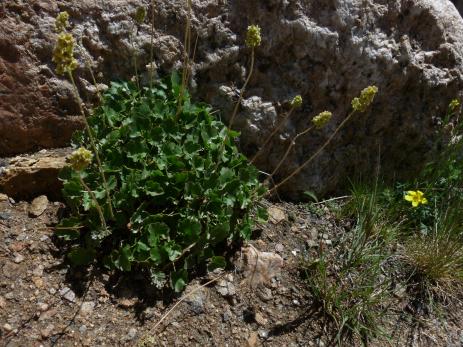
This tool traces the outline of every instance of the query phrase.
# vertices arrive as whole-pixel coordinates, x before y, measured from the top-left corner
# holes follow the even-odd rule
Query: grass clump
[[[308,284],[315,301],[320,307],[323,314],[336,332],[334,336],[335,341],[339,344],[360,342],[365,345],[373,338],[386,335],[381,324],[386,313],[391,296],[389,288],[390,282],[383,274],[383,267],[390,254],[388,239],[393,237],[395,230],[390,228],[385,222],[384,217],[375,203],[376,195],[358,195],[359,202],[351,212],[355,214],[356,224],[351,231],[341,236],[336,242],[334,248],[326,248],[322,243],[318,259],[306,266]]]
[[[67,228],[58,232],[58,235],[75,242],[67,255],[74,264],[83,265],[98,259],[109,268],[127,271],[146,269],[154,283],[161,285],[168,281],[175,290],[180,291],[187,282],[188,270],[197,264],[208,263],[210,267],[224,266],[225,260],[218,251],[220,246],[232,241],[249,238],[251,230],[250,211],[264,191],[257,178],[257,171],[237,149],[233,140],[239,133],[230,131],[219,121],[213,118],[207,105],[191,103],[186,91],[181,91],[181,82],[175,73],[171,77],[158,83],[152,88],[139,89],[131,83],[113,83],[104,97],[103,102],[87,120],[94,136],[111,197],[114,211],[114,219],[110,214],[105,189],[101,188],[99,166],[93,162],[83,171],[68,167],[62,173],[63,191],[73,215],[62,221],[61,226]],[[89,141],[88,132],[79,132],[75,138],[74,145],[84,147]],[[183,100],[181,114],[177,115],[177,105],[180,92]],[[101,223],[100,209],[103,213],[106,226]]]
[[[462,218],[460,215],[461,208],[456,209],[452,209],[435,217],[435,222],[434,229],[425,234],[420,233],[411,236],[404,241],[403,250],[403,255],[404,259],[412,268],[414,281],[422,282],[425,286],[423,288],[431,295],[435,294],[444,299],[448,296],[452,296],[458,292],[462,287],[463,281],[463,239]]]
[[[401,233],[403,237],[400,241],[403,245],[402,252],[403,260],[412,267],[413,279],[426,285],[422,288],[431,295],[437,294],[441,297],[451,296],[457,293],[456,289],[461,287],[463,280],[463,218],[461,214],[463,203],[463,190],[462,136],[463,124],[460,118],[460,102],[455,99],[449,104],[448,111],[442,121],[440,135],[436,144],[436,150],[437,154],[434,159],[428,162],[421,174],[412,182],[397,185],[395,196],[390,202],[394,211],[391,215],[394,221],[403,220]],[[403,190],[402,200],[400,198],[400,190]]]
[[[392,184],[378,183],[379,178],[372,184],[354,184],[351,197],[341,210],[341,219],[351,219],[353,225],[340,239],[335,247],[320,253],[319,259],[307,266],[309,286],[314,297],[336,328],[338,344],[344,343],[342,336],[358,336],[364,344],[383,330],[381,326],[382,318],[393,311],[388,306],[394,307],[394,302],[406,300],[412,314],[430,313],[439,308],[439,304],[447,303],[461,295],[463,286],[463,218],[462,211],[463,201],[462,124],[459,118],[459,102],[455,100],[450,103],[447,115],[443,118],[441,132],[436,148],[439,155],[427,163],[423,171],[414,180]],[[398,295],[394,289],[405,288],[405,293]]]

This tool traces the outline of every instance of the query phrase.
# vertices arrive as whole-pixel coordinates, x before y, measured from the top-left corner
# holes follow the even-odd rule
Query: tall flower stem
[[[235,119],[237,112],[242,100],[247,86],[252,76],[255,62],[255,58],[254,47],[252,47],[251,50],[251,58],[250,71],[240,92],[239,97],[236,103],[231,117],[229,122],[228,129],[229,129],[226,133],[219,149],[218,153],[220,154],[214,171],[217,170],[221,160],[221,155],[224,149],[226,143],[229,138],[229,132],[231,129]]]
[[[291,115],[294,109],[294,107],[293,106],[290,110],[284,117],[280,122],[274,129],[271,134],[267,137],[263,144],[256,154],[254,155],[250,161],[252,165],[261,153],[262,153],[266,146],[272,138],[281,128],[285,123],[286,121]]]
[[[135,37],[134,32],[136,24],[137,23],[133,23],[132,26],[130,33],[130,40],[132,51],[132,57],[134,68],[135,75],[135,79],[137,86],[138,90],[140,90],[140,85],[138,76],[138,72],[137,53],[135,48],[134,35]]]
[[[296,175],[300,173],[304,167],[305,167],[317,157],[331,142],[338,132],[350,119],[356,112],[354,109],[341,123],[323,145],[308,159],[283,180],[271,189],[268,191],[266,195],[271,195],[272,193],[277,191],[279,187],[280,187],[287,182]]]
[[[184,50],[184,56],[182,76],[182,80],[179,93],[178,101],[177,105],[176,118],[177,119],[182,111],[184,98],[184,94],[186,89],[186,85],[188,81],[188,71],[190,64],[191,35],[191,23],[192,5],[191,0],[186,0],[188,14],[187,12],[187,18],[185,27]]]
[[[255,51],[253,47],[251,49],[251,57],[250,70],[248,75],[240,91],[239,97],[236,103],[231,117],[229,123],[228,128],[231,129],[233,125],[235,119],[240,105],[242,100],[243,100],[244,94],[251,78],[253,73],[255,62]],[[224,140],[224,142],[226,142],[228,135],[228,133]]]
[[[304,135],[310,131],[315,127],[311,126],[307,128],[307,129],[300,133],[295,136],[291,141],[285,153],[282,158],[279,162],[278,164],[267,179],[272,178],[277,172],[288,156],[291,150],[296,144],[297,139]]]
[[[154,72],[153,71],[153,67],[154,47],[154,32],[155,24],[154,26],[155,10],[155,0],[152,0],[151,5],[151,19],[150,48],[150,61],[149,59],[150,66],[149,70],[150,84],[150,89],[152,89],[153,85],[153,76]]]
[[[86,131],[88,135],[93,152],[94,152],[100,174],[106,194],[109,211],[111,219],[114,219],[114,214],[112,206],[112,203],[108,186],[101,162],[92,131],[89,125],[82,106],[82,101],[79,94],[75,81],[73,77],[72,72],[67,72],[73,86],[75,96],[79,105],[79,109],[83,119]]]

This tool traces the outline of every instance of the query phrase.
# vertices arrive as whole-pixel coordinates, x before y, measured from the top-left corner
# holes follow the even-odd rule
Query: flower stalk
[[[255,62],[255,48],[261,44],[261,30],[259,26],[255,25],[250,25],[247,30],[247,35],[245,41],[246,46],[251,49],[251,61],[248,75],[240,91],[239,97],[234,107],[228,126],[228,130],[225,135],[219,150],[219,153],[222,153],[225,145],[230,136],[229,135],[239,108],[241,104],[245,91],[253,73]],[[221,158],[220,156],[217,162],[216,169],[220,163]]]
[[[82,104],[78,89],[73,76],[73,72],[78,66],[77,61],[74,57],[74,46],[75,40],[71,33],[66,31],[69,24],[68,20],[69,16],[67,12],[61,12],[57,17],[55,23],[56,30],[59,32],[58,39],[53,54],[53,61],[56,65],[56,72],[61,75],[67,75],[70,80],[73,87],[73,92],[79,106],[79,110],[83,118],[85,129],[89,138],[93,152],[95,156],[100,174],[106,194],[109,211],[111,219],[114,219],[114,214],[109,190],[101,162],[92,132],[87,120]],[[92,78],[94,78],[93,73],[92,74]]]
[[[67,159],[72,169],[76,171],[78,174],[79,181],[82,187],[87,191],[94,202],[96,208],[100,218],[101,224],[104,230],[106,230],[106,224],[103,212],[101,206],[98,201],[94,193],[85,182],[82,176],[82,172],[91,164],[93,156],[92,152],[83,147],[82,147],[70,153],[71,154]]]
[[[332,134],[317,151],[313,154],[301,165],[297,168],[283,180],[267,191],[266,195],[271,195],[276,192],[277,192],[278,188],[282,186],[299,173],[310,163],[330,144],[341,128],[351,119],[354,114],[358,112],[362,113],[366,111],[373,101],[379,89],[375,86],[369,86],[361,91],[360,96],[353,99],[352,102],[352,110],[349,114],[339,125]],[[329,119],[331,119],[331,112],[326,111],[313,118],[312,123],[313,121],[315,127],[324,126]]]
[[[281,128],[285,123],[286,121],[291,115],[296,108],[300,108],[302,104],[302,98],[299,94],[292,100],[291,104],[291,108],[290,111],[286,114],[279,124],[274,129],[271,134],[267,137],[264,143],[258,151],[253,157],[250,161],[252,165],[261,153],[262,153],[266,146],[273,137]]]
[[[100,158],[98,152],[92,131],[89,125],[82,106],[82,101],[79,94],[75,81],[71,72],[68,72],[68,76],[73,86],[74,93],[78,103],[80,112],[84,121],[84,125],[93,151],[94,152],[100,174],[106,194],[109,211],[111,219],[114,219],[114,214],[109,189]]]
[[[176,116],[177,120],[182,111],[183,107],[184,95],[189,76],[188,69],[189,71],[190,65],[191,39],[191,24],[192,8],[192,4],[191,0],[186,0],[187,10],[187,18],[185,27],[184,50],[184,56],[182,76],[182,80],[180,88],[177,106]]]

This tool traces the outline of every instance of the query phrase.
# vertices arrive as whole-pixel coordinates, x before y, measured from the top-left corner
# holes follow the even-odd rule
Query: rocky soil
[[[272,218],[268,224],[259,226],[255,231],[255,239],[232,256],[230,268],[223,272],[198,275],[186,288],[187,298],[179,303],[181,297],[170,292],[160,293],[140,278],[107,272],[100,268],[73,270],[66,265],[63,256],[65,246],[54,240],[52,228],[63,210],[63,203],[51,202],[43,196],[30,203],[16,202],[2,194],[0,200],[0,346],[250,346],[333,346],[335,333],[314,303],[307,286],[300,273],[300,265],[303,259],[315,259],[318,246],[334,247],[337,238],[349,225],[338,221],[327,208],[319,206],[317,214],[302,205],[283,204],[269,205]],[[460,346],[463,342],[461,310],[457,305],[451,319],[422,319],[416,321],[407,316],[406,305],[408,298],[402,294],[386,323],[394,346]],[[373,341],[372,346],[383,346],[387,341]],[[347,345],[361,345],[357,340]],[[171,308],[171,313],[160,321]]]

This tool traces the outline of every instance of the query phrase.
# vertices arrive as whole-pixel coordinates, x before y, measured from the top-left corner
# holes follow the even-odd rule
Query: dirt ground
[[[336,238],[348,228],[348,224],[340,222],[322,205],[319,214],[313,214],[305,205],[279,204],[273,205],[273,213],[276,217],[268,223],[256,228],[255,237],[250,243],[255,249],[280,255],[284,261],[281,273],[256,287],[251,286],[245,267],[243,251],[238,250],[233,256],[230,269],[219,274],[207,274],[194,278],[183,294],[192,293],[187,299],[178,304],[162,322],[158,324],[164,314],[178,303],[181,296],[168,292],[161,293],[135,275],[130,277],[108,272],[100,268],[89,269],[85,272],[73,270],[65,263],[60,243],[54,240],[52,226],[57,222],[64,207],[62,203],[48,203],[44,212],[38,217],[31,214],[31,205],[26,202],[16,203],[2,195],[0,205],[0,346],[193,346],[335,346],[334,333],[313,301],[300,270],[301,260],[316,256],[316,250],[322,243],[326,248],[336,243]],[[372,346],[463,346],[461,307],[451,307],[453,318],[422,320],[403,318],[403,297],[396,305],[395,314],[386,322],[392,339],[373,341]],[[201,286],[219,275],[219,280],[205,286]],[[349,345],[361,345],[355,341]]]

